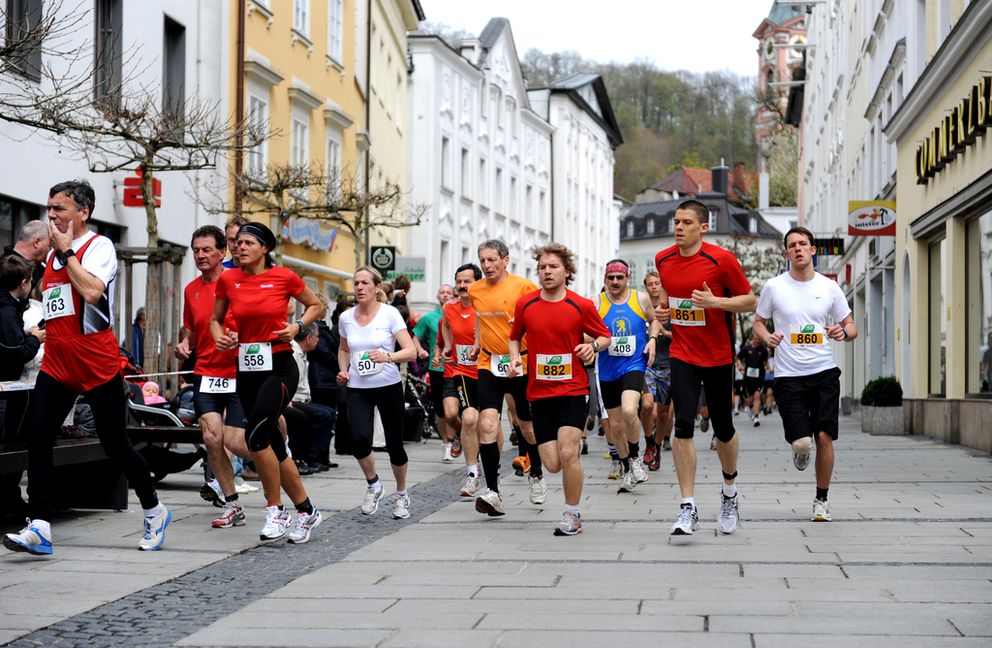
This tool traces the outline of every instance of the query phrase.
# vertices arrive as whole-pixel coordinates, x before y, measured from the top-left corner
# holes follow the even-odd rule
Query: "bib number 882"
[[[546,364],[541,366],[541,374],[548,376],[565,376],[565,365],[548,365]]]

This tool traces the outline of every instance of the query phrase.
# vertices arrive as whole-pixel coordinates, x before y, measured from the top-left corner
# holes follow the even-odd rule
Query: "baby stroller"
[[[432,432],[435,436],[440,437],[435,425],[435,414],[433,410],[433,405],[428,395],[429,384],[408,371],[405,383],[404,392],[405,409],[404,430],[404,441],[421,442],[431,437]]]

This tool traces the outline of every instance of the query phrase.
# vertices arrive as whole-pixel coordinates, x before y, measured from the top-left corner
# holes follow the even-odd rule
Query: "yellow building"
[[[236,98],[242,97],[241,113],[249,123],[267,125],[276,135],[243,156],[243,173],[273,178],[275,169],[288,165],[309,167],[310,172],[327,174],[331,185],[361,177],[364,173],[362,149],[367,148],[364,87],[365,81],[363,34],[366,28],[367,0],[231,0],[230,49],[231,71],[229,85],[232,108],[237,109]],[[283,264],[300,272],[311,288],[333,298],[342,290],[350,290],[349,281],[355,267],[355,240],[346,229],[313,219],[288,217],[274,213],[268,215],[274,232],[283,236]],[[251,196],[244,197],[245,208],[251,207]],[[237,55],[241,46],[244,58]]]
[[[992,2],[939,2],[926,1],[926,68],[886,127],[886,133],[897,146],[897,203],[895,324],[896,344],[902,348],[896,359],[896,372],[908,397],[904,409],[908,432],[930,435],[988,452],[992,450],[992,335],[992,91]]]

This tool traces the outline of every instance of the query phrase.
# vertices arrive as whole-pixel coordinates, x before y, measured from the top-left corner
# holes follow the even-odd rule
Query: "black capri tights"
[[[345,391],[352,438],[353,457],[360,460],[371,455],[374,426],[374,409],[378,409],[384,430],[387,451],[392,465],[403,466],[409,461],[403,445],[403,428],[405,408],[402,383],[373,388],[349,388]]]
[[[289,404],[298,387],[299,379],[299,372],[291,351],[281,351],[272,354],[273,370],[260,372],[244,372],[239,370],[237,376],[237,392],[247,418],[245,431],[247,448],[253,452],[258,452],[270,446],[280,464],[287,458],[286,444],[278,427],[278,419]]]
[[[671,361],[671,394],[674,405],[675,421],[674,425],[675,437],[685,439],[693,438],[694,434],[695,421],[701,389],[705,392],[706,402],[715,436],[722,442],[729,442],[735,434],[732,415],[732,400],[734,369],[732,364],[710,367],[702,367],[679,360],[673,357]]]

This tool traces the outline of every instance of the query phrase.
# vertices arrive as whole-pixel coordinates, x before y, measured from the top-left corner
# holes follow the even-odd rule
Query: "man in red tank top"
[[[131,445],[126,434],[126,387],[120,374],[118,343],[113,331],[114,315],[113,286],[117,273],[117,260],[113,242],[87,228],[95,205],[95,192],[86,181],[67,181],[51,187],[47,206],[52,249],[41,284],[46,325],[46,350],[28,413],[30,434],[29,443],[28,487],[30,519],[22,532],[5,534],[2,544],[11,550],[46,556],[53,552],[50,522],[52,509],[50,498],[53,465],[52,452],[55,437],[78,395],[85,395],[92,408],[98,435],[108,459],[125,474],[144,508],[144,533],[138,549],[150,551],[161,549],[172,514],[158,500],[147,464]]]

